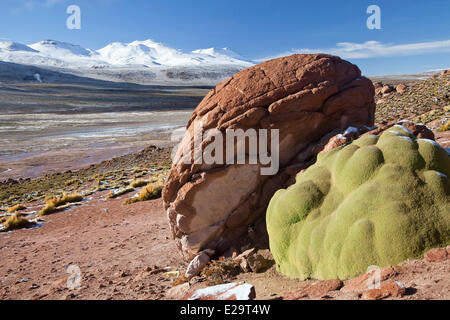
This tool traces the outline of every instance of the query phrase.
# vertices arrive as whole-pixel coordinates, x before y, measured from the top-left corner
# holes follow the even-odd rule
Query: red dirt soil
[[[162,267],[184,265],[173,241],[168,239],[169,234],[167,221],[160,200],[142,202],[130,205],[123,205],[124,198],[105,201],[99,198],[108,192],[96,193],[92,200],[81,206],[45,217],[46,222],[40,228],[14,231],[0,235],[0,299],[155,299],[162,298],[165,291],[172,286],[169,278],[157,274],[153,275],[144,269],[155,266]],[[70,291],[65,283],[70,275],[67,270],[69,265],[76,265],[80,268],[82,277],[81,289]]]
[[[108,192],[97,192],[92,198],[84,201],[82,205],[44,217],[45,222],[39,228],[25,229],[0,234],[0,300],[13,299],[99,299],[103,300],[140,299],[165,299],[169,289],[173,287],[172,278],[161,272],[161,268],[169,267],[182,271],[186,269],[186,264],[182,259],[173,240],[169,239],[169,228],[161,199],[127,205],[123,204],[124,200],[131,197],[134,193],[112,200],[103,200]],[[400,299],[450,299],[450,260],[430,263],[423,260],[409,260],[402,264],[402,272],[391,279],[402,282],[408,289],[408,294]],[[243,281],[253,284],[256,290],[256,299],[279,299],[289,292],[300,290],[318,281],[304,281],[289,279],[277,273],[274,266],[263,273],[241,273],[232,281]],[[79,266],[81,273],[81,287],[70,291],[67,280],[72,275],[67,272],[70,265]],[[345,293],[341,291],[332,291],[321,299],[359,299],[358,295]],[[206,281],[197,282],[190,287],[190,292],[207,285]],[[28,207],[32,210],[36,210],[40,207]]]

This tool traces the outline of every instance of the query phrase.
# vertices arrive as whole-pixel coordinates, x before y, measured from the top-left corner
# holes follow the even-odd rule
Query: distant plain
[[[192,111],[210,88],[203,87],[148,86],[100,81],[88,83],[44,83],[28,82],[0,83],[0,180],[7,178],[32,177],[49,170],[61,170],[89,164],[141,149],[151,144],[163,144],[168,142],[174,129],[185,126]]]

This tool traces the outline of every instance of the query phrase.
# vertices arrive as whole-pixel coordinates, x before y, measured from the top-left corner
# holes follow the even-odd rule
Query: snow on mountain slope
[[[41,66],[61,68],[71,68],[88,67],[100,63],[95,59],[95,55],[91,50],[85,49],[79,46],[57,41],[49,40],[45,40],[34,44],[28,45],[12,42],[0,42],[0,61],[36,66]]]
[[[226,49],[220,49],[223,51],[214,51],[214,49],[202,49],[187,53],[168,47],[161,43],[155,42],[151,40],[135,41],[128,44],[120,43],[113,43],[97,51],[101,59],[113,65],[141,65],[150,66],[154,65],[165,66],[189,66],[229,64],[234,65],[238,65],[247,67],[253,64],[248,60],[246,60],[230,50]]]
[[[200,49],[192,51],[193,53],[207,55],[214,58],[220,58],[230,62],[234,62],[238,61],[241,62],[243,61],[248,63],[253,66],[254,62],[244,57],[233,51],[228,48],[209,48],[207,49]]]
[[[136,41],[129,43],[114,42],[96,51],[84,48],[80,46],[53,40],[45,40],[27,46],[22,44],[11,42],[0,42],[0,61],[32,66],[36,66],[61,69],[79,75],[85,74],[90,77],[100,77],[104,79],[122,79],[125,72],[127,81],[132,81],[134,73],[141,83],[156,79],[162,81],[174,82],[174,81],[206,83],[214,83],[254,64],[254,63],[227,48],[219,49],[213,48],[196,50],[191,52],[183,52],[152,40]]]
[[[76,56],[77,57],[89,57],[92,55],[92,51],[84,48],[80,46],[58,41],[52,40],[45,40],[29,45],[29,47],[41,53],[49,56],[55,58],[60,58]]]
[[[105,47],[96,51],[99,55],[100,59],[113,65],[143,65],[145,66],[160,65],[157,61],[159,55],[173,55],[174,49],[164,47],[163,45],[149,45],[150,43],[137,41],[127,44],[116,42],[109,44]]]
[[[28,52],[39,52],[35,50],[26,45],[20,43],[8,41],[1,41],[0,44],[0,50],[8,51],[13,52],[21,51]]]

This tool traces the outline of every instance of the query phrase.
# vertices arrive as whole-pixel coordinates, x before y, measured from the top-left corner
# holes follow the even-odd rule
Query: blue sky
[[[98,49],[113,41],[128,42],[136,40],[152,39],[184,51],[213,47],[227,47],[251,59],[260,60],[296,52],[326,52],[339,55],[357,64],[366,75],[409,73],[419,72],[450,67],[450,0],[413,1],[397,0],[348,0],[344,1],[328,0],[260,0],[256,1],[244,0],[190,0],[2,0],[0,4],[0,40],[11,40],[27,44],[46,39],[54,39],[81,45],[93,49]],[[79,5],[82,12],[82,30],[67,30],[65,22],[67,18],[66,9],[71,4]],[[369,16],[366,12],[367,7],[374,4],[381,8],[381,30],[369,30],[366,26],[366,21]]]

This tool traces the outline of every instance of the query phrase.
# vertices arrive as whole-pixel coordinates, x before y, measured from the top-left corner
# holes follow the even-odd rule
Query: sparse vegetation
[[[29,226],[33,224],[33,223],[26,219],[16,214],[10,217],[3,223],[4,227],[3,231],[9,231],[24,228]]]
[[[169,169],[171,161],[170,156],[171,148],[160,148],[150,147],[140,152],[127,155],[108,160],[103,162],[75,172],[71,171],[46,175],[38,178],[32,179],[11,180],[0,182],[0,206],[6,207],[11,207],[19,203],[24,204],[35,201],[45,201],[45,194],[58,194],[60,190],[64,190],[68,193],[79,193],[85,195],[91,194],[96,191],[100,191],[120,187],[126,187],[129,185],[128,181],[133,181],[138,179],[149,180],[144,176],[161,174],[165,175],[167,170],[163,172],[158,172],[158,168]]]
[[[225,283],[230,279],[232,279],[240,273],[240,268],[239,263],[231,258],[227,258],[221,257],[217,260],[214,260],[209,262],[205,268],[201,271],[200,275],[205,278],[209,285],[217,285]]]
[[[142,201],[146,201],[158,198],[162,195],[161,194],[163,187],[163,182],[161,181],[157,181],[159,182],[154,182],[150,183],[139,193],[138,197],[129,199],[124,203],[126,204],[130,204]]]
[[[81,181],[77,178],[72,178],[74,179],[70,179],[65,182],[66,187],[67,186],[70,186],[75,184],[79,184],[80,182]]]
[[[134,188],[132,187],[127,187],[129,188],[121,189],[120,189],[116,191],[111,191],[107,196],[108,199],[114,199],[127,193],[134,191]]]
[[[388,122],[394,120],[407,119],[417,123],[427,124],[440,118],[450,111],[449,102],[450,104],[450,87],[449,76],[445,77],[438,77],[430,78],[424,81],[419,81],[409,84],[409,89],[405,94],[400,94],[395,92],[390,94],[386,97],[376,97],[376,101],[383,100],[385,102],[377,104],[375,118],[375,123],[380,123],[384,121]]]
[[[134,180],[130,185],[131,187],[136,188],[143,187],[147,185],[148,183],[148,181],[143,179],[136,179],[138,180]]]
[[[68,194],[64,193],[60,196],[52,197],[48,198],[46,202],[46,206],[39,212],[39,215],[42,216],[47,215],[53,213],[62,209],[61,207],[67,204],[83,201],[83,197],[79,194],[78,193]]]
[[[14,213],[18,211],[25,210],[26,208],[25,206],[21,204],[18,204],[12,207],[7,210],[8,213]]]
[[[98,178],[96,184],[96,191],[102,191],[106,190],[106,186],[105,188],[102,178]]]
[[[175,279],[173,280],[172,285],[174,287],[178,285],[180,285],[184,283],[189,282],[189,279],[185,277],[185,274],[183,273]]]
[[[449,119],[446,123],[439,128],[439,132],[443,132],[448,131],[450,130],[450,121]]]
[[[19,211],[26,208],[19,203],[28,203],[34,201],[44,201],[45,205],[38,213],[38,217],[61,211],[71,206],[97,191],[112,189],[119,189],[119,192],[111,192],[108,198],[115,198],[134,190],[134,186],[146,186],[133,202],[142,201],[158,198],[161,194],[164,179],[170,166],[170,148],[162,149],[151,147],[141,152],[112,159],[75,172],[70,171],[48,175],[34,179],[9,180],[4,182],[0,182],[0,204],[10,213],[15,213],[15,217],[11,219],[7,225],[26,224],[26,219],[22,217]],[[0,223],[4,224],[11,217],[0,217]],[[61,196],[59,190],[66,190]],[[49,194],[53,196],[45,197],[45,194]]]

